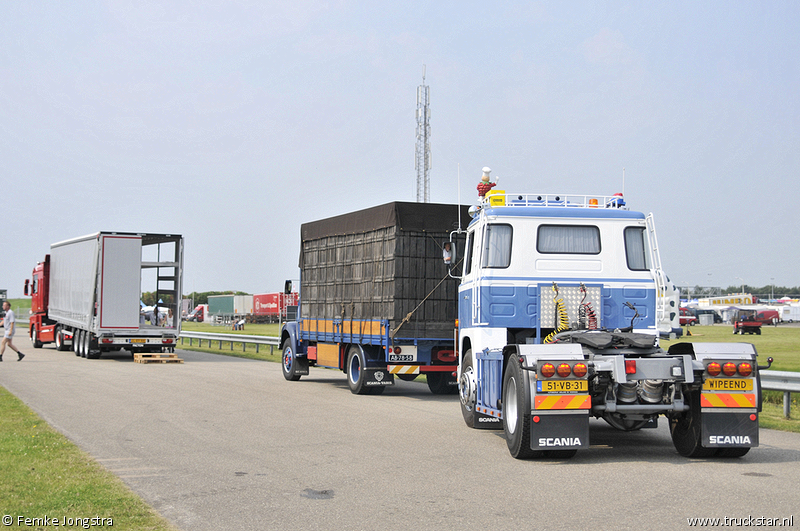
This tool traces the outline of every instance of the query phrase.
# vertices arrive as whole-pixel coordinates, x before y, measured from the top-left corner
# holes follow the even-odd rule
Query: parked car
[[[688,325],[692,326],[697,324],[698,320],[696,316],[692,314],[690,310],[682,307],[680,310],[680,318],[679,316],[681,326]]]

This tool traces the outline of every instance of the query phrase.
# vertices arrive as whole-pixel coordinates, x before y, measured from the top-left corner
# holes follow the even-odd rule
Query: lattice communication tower
[[[416,189],[417,201],[426,203],[430,202],[430,182],[429,173],[431,166],[430,139],[430,118],[429,99],[430,93],[429,88],[425,83],[425,67],[423,67],[423,83],[417,88],[417,104],[416,117],[417,121],[416,134],[416,160],[417,183]]]

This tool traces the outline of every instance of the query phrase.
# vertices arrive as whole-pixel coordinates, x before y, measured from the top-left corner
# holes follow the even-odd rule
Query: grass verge
[[[45,529],[55,525],[43,519],[58,520],[58,528],[77,529],[100,526],[99,518],[111,519],[111,525],[106,519],[101,525],[124,529],[171,531],[178,530],[150,507],[121,481],[48,425],[31,410],[4,388],[0,387],[0,459],[0,497],[3,507],[3,525],[7,527],[21,527]]]

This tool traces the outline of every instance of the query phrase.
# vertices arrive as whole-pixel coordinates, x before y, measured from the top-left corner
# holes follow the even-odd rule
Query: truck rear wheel
[[[81,330],[73,330],[73,334],[72,349],[76,356],[80,356],[80,338]]]
[[[362,395],[371,393],[371,389],[364,384],[364,369],[366,366],[366,358],[363,349],[358,345],[351,345],[348,351],[347,360],[345,370],[347,377],[348,385],[352,393]]]
[[[282,371],[284,378],[288,381],[296,381],[300,380],[301,375],[295,373],[295,369],[297,361],[291,342],[290,338],[286,338],[281,346],[282,356]]]
[[[90,331],[87,335],[86,346],[86,359],[99,359],[102,353],[99,347],[97,339]]]
[[[542,452],[531,449],[530,442],[531,432],[529,407],[531,403],[530,396],[530,388],[526,383],[526,379],[520,366],[516,361],[510,359],[507,364],[503,381],[503,427],[509,451],[514,458],[521,459],[541,456]]]
[[[476,422],[476,400],[477,396],[476,387],[476,376],[473,367],[472,354],[470,349],[465,351],[461,366],[461,372],[459,375],[459,382],[458,386],[460,398],[460,404],[462,415],[467,426],[474,429]]]
[[[670,419],[670,430],[674,446],[680,455],[686,457],[712,457],[716,452],[717,448],[706,448],[701,445],[700,398],[699,392],[687,392],[685,398],[690,407],[689,411],[684,412],[681,416]]]
[[[457,392],[458,388],[458,383],[452,375],[448,372],[433,372],[426,375],[428,387],[432,394],[442,395],[453,394]]]

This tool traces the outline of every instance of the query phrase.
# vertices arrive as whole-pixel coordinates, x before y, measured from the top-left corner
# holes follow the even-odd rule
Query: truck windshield
[[[649,257],[643,227],[629,227],[624,230],[627,261],[628,268],[635,271],[650,270]]]

